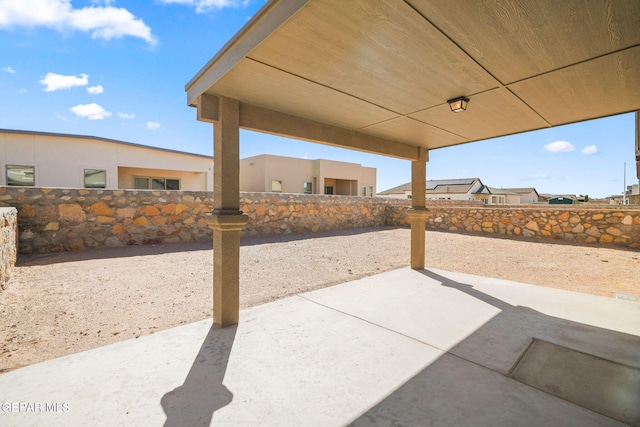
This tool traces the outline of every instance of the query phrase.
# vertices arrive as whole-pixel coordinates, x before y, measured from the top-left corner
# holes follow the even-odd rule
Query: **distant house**
[[[322,159],[313,160],[265,154],[249,157],[240,160],[240,191],[253,192],[273,192],[311,194],[362,196],[370,197],[376,195],[376,169],[358,164]]]
[[[425,196],[427,200],[470,200],[481,201],[485,204],[492,205],[517,204],[529,204],[538,202],[538,192],[533,188],[521,188],[501,189],[485,186],[479,178],[468,178],[464,179],[436,180],[428,180],[426,183],[426,194]],[[378,196],[384,197],[410,199],[411,197],[411,183],[407,183],[379,193]]]
[[[109,139],[91,136],[0,129],[0,164],[4,173],[0,173],[0,186],[25,186],[74,188],[176,190],[213,191],[213,157],[147,146]]]
[[[434,180],[426,180],[426,200],[481,200],[488,204],[489,191],[479,178],[468,178],[466,179]],[[398,198],[409,199],[412,197],[411,190],[411,183],[409,182],[382,192],[378,193],[378,196],[393,198]]]
[[[526,188],[506,188],[507,191],[517,194],[519,198],[516,204],[534,204],[539,203],[539,195],[536,189],[532,187]]]
[[[577,202],[577,197],[574,195],[557,195],[548,199],[548,204],[558,205],[561,204],[567,205],[568,204],[576,204]]]

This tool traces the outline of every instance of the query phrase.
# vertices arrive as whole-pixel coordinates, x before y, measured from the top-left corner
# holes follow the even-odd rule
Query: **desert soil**
[[[31,364],[155,332],[210,317],[212,304],[212,242],[198,243],[114,248],[40,256],[21,256],[6,289],[0,292],[0,373]],[[436,268],[504,279],[614,298],[619,294],[640,298],[640,252],[606,247],[583,246],[427,231],[426,268]],[[303,292],[406,266],[409,262],[410,229],[377,228],[363,230],[243,239],[241,250],[241,306],[245,308]]]

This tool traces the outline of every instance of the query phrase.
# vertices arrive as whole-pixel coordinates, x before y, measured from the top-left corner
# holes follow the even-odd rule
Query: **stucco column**
[[[412,179],[411,183],[412,191],[412,206],[407,213],[411,226],[411,269],[424,269],[425,263],[425,223],[428,213],[425,204],[426,182],[426,164],[428,160],[428,150],[425,148],[420,148],[419,160],[412,161]]]
[[[213,320],[216,325],[224,327],[238,323],[239,317],[239,267],[240,233],[249,218],[240,211],[239,200],[239,104],[237,100],[223,97],[218,97],[218,120],[214,122],[214,209],[207,222],[213,230],[214,249],[213,254],[214,267],[213,282]]]

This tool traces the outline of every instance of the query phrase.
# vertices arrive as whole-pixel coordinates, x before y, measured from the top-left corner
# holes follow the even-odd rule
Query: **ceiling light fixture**
[[[447,101],[450,107],[452,112],[457,112],[455,113],[461,112],[466,110],[469,100],[467,97],[462,96],[457,98],[453,99]]]

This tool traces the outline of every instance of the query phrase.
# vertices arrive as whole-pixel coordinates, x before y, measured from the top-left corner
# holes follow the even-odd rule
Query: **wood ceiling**
[[[202,94],[231,97],[243,103],[399,143],[432,149],[638,110],[640,106],[640,1],[636,0],[445,0],[278,0],[268,2],[253,18],[187,85],[188,103],[193,106]],[[470,99],[467,112],[451,113],[446,100],[464,95]]]

